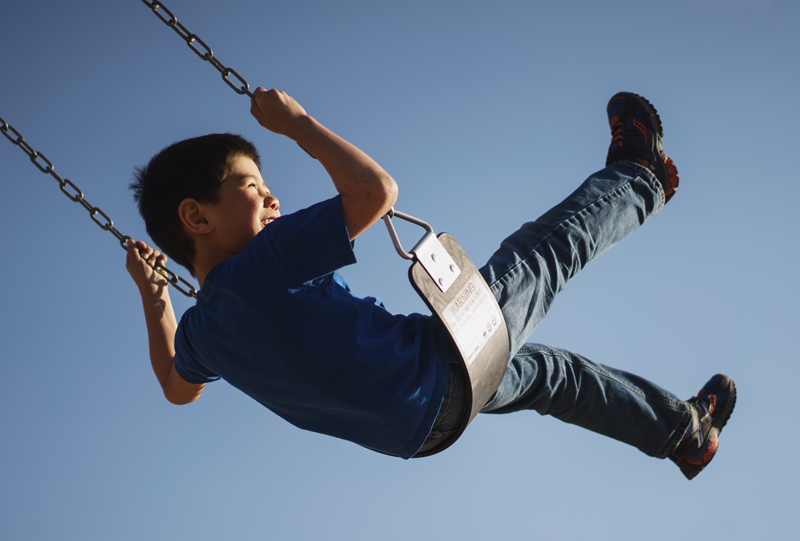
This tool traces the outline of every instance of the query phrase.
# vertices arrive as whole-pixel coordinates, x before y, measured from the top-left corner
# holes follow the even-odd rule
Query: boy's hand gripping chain
[[[53,164],[41,153],[33,149],[16,129],[0,117],[0,130],[7,139],[22,149],[30,158],[33,164],[42,172],[51,176],[58,181],[61,190],[71,201],[79,203],[89,212],[91,218],[101,229],[111,232],[119,241],[123,249],[127,250],[126,243],[131,237],[122,234],[114,225],[110,217],[98,207],[93,206],[85,199],[82,191],[69,179],[62,179],[54,170]],[[187,297],[196,297],[196,290],[193,285],[167,268],[157,264],[153,268],[168,280],[170,284]],[[188,291],[182,287],[181,283],[188,287]],[[98,220],[98,215],[105,221]],[[10,131],[15,137],[10,136]]]
[[[189,48],[203,60],[208,62],[222,75],[222,79],[237,93],[254,99],[254,95],[249,89],[249,83],[233,69],[225,66],[214,55],[212,50],[195,34],[190,32],[174,15],[163,3],[157,1],[141,0],[144,4],[148,6],[159,19],[172,29],[185,41]],[[310,156],[316,159],[307,149],[298,143],[300,147]],[[233,83],[229,77],[235,76],[240,86]]]
[[[225,66],[213,55],[213,51],[196,35],[188,31],[185,26],[181,24],[169,9],[161,3],[156,1],[142,0],[166,25],[173,29],[202,60],[207,61],[219,71],[223,79],[233,90],[239,94],[246,94],[252,99],[253,95],[249,90],[249,84],[234,70]],[[232,74],[241,85],[237,87],[229,78]]]
[[[451,340],[451,351],[457,357],[469,383],[466,394],[465,413],[459,425],[447,440],[430,450],[414,455],[420,457],[433,455],[452,445],[497,390],[505,372],[509,357],[508,331],[500,308],[493,294],[476,267],[453,237],[446,233],[436,236],[431,226],[424,221],[392,209],[383,218],[398,254],[414,262],[408,273],[413,287],[447,330]],[[393,216],[426,228],[426,234],[408,253],[404,251],[391,221]]]

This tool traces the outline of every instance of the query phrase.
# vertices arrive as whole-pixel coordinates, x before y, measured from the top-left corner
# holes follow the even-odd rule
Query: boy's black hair
[[[158,247],[175,262],[187,268],[194,277],[195,271],[191,262],[195,254],[194,243],[184,228],[178,213],[179,204],[188,197],[200,203],[217,203],[219,199],[219,187],[229,172],[232,159],[239,157],[251,158],[260,169],[260,160],[257,149],[240,135],[227,134],[212,134],[180,141],[165,148],[155,155],[146,166],[134,168],[134,178],[130,186],[149,235]]]

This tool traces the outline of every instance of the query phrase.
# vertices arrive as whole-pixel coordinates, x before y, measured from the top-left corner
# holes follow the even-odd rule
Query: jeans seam
[[[548,355],[556,356],[564,358],[569,364],[579,364],[621,385],[644,398],[646,401],[653,402],[675,409],[677,411],[683,410],[684,414],[684,418],[678,428],[673,433],[666,444],[657,455],[658,458],[664,459],[673,451],[678,444],[688,424],[691,420],[691,411],[680,407],[682,403],[678,403],[671,399],[658,398],[643,392],[638,388],[630,386],[604,371],[590,364],[579,361],[575,362],[567,356],[551,352],[547,352]]]
[[[628,384],[622,381],[605,371],[596,367],[591,364],[585,363],[579,360],[575,361],[565,356],[563,356],[569,364],[579,364],[625,387],[631,391],[639,395],[648,401],[657,403],[671,407],[677,410],[681,410],[680,403],[668,398],[653,395],[649,393],[646,393],[637,387]]]
[[[550,236],[554,235],[557,230],[577,217],[584,214],[591,208],[610,197],[617,194],[621,190],[629,187],[634,179],[641,178],[641,175],[637,175],[622,185],[574,213],[568,218],[559,223],[545,236],[515,265],[506,270],[503,275],[489,284],[490,289],[501,282],[514,270],[528,260],[531,256]],[[646,172],[651,177],[645,177],[645,180],[655,188],[659,195],[660,201],[659,212],[664,205],[664,194],[663,189],[650,171],[639,164],[625,161],[625,165],[635,166],[639,170]]]
[[[681,410],[681,404],[684,402],[677,402],[671,399],[661,397],[657,397],[645,392],[638,388],[627,384],[607,372],[592,364],[584,362],[578,359],[573,359],[566,355],[560,354],[552,351],[535,348],[529,348],[524,353],[522,349],[517,355],[523,355],[535,353],[541,353],[550,356],[563,358],[571,365],[578,364],[591,370],[596,373],[609,379],[623,386],[642,397],[646,400],[671,407],[677,410]]]

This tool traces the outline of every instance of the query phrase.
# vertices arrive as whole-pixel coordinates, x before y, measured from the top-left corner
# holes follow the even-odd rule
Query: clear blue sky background
[[[296,429],[223,382],[213,384],[193,406],[175,407],[165,402],[150,368],[139,297],[124,268],[124,252],[15,147],[0,137],[0,305],[0,538],[10,540],[422,539],[665,539],[718,535],[731,540],[788,539],[796,533],[790,522],[800,508],[800,470],[798,466],[797,241],[800,6],[795,0],[437,1],[253,1],[168,0],[167,6],[250,84],[287,90],[316,118],[372,155],[402,186],[397,207],[453,234],[480,265],[509,231],[546,211],[604,163],[609,137],[604,105],[619,89],[642,93],[656,105],[665,125],[665,148],[680,169],[681,189],[664,211],[573,280],[531,339],[563,347],[652,379],[687,399],[718,370],[734,377],[740,398],[713,465],[689,483],[672,464],[537,413],[479,417],[455,447],[433,458],[405,461],[381,456],[349,443]],[[264,158],[264,176],[289,213],[334,194],[324,170],[291,142],[265,131],[248,115],[249,100],[236,94],[139,0],[65,2],[30,0],[0,3],[0,114],[131,237],[147,238],[127,188],[132,168],[172,141],[209,132],[234,131],[255,141]],[[359,264],[344,271],[355,292],[379,296],[396,313],[426,310],[406,281],[407,264],[396,255],[381,224],[358,240]],[[190,302],[172,293],[179,315]],[[419,230],[402,230],[409,243]]]

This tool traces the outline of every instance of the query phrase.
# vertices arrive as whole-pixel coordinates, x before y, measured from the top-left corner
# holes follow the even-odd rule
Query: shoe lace
[[[706,421],[716,409],[717,403],[717,396],[713,394],[699,397],[693,397],[691,401],[696,409],[700,421]]]

